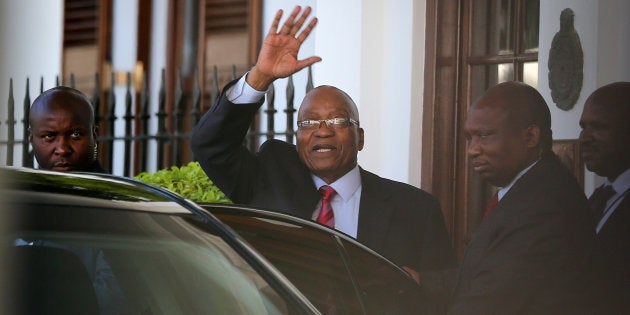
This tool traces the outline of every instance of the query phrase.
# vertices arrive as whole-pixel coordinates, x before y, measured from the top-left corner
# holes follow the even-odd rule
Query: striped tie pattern
[[[334,215],[332,207],[330,203],[332,198],[336,192],[332,187],[325,185],[318,189],[322,195],[322,204],[320,212],[318,217],[317,222],[324,224],[330,227],[334,227]]]

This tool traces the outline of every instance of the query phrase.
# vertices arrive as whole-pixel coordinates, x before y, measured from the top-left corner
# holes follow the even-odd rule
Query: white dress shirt
[[[349,172],[334,182],[329,185],[337,192],[333,197],[330,203],[334,214],[334,225],[335,229],[356,238],[358,227],[359,209],[362,187],[359,166],[357,165]],[[327,185],[321,178],[311,174],[317,190],[322,186]],[[312,217],[315,221],[319,213],[321,207],[321,201]]]

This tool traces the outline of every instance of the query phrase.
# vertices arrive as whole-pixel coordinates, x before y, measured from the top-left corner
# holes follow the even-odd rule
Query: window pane
[[[338,247],[333,237],[316,229],[273,220],[222,213],[217,215],[218,217],[241,235],[257,250],[287,277],[317,308],[325,313],[332,308],[336,309],[339,314],[356,314],[361,312],[361,307],[353,285],[344,263],[338,251]]]
[[[535,62],[530,62],[524,63],[523,68],[523,82],[534,87],[535,88],[537,88],[538,74],[538,63],[537,61]]]
[[[16,221],[15,230],[20,232],[12,235],[15,246],[11,248],[21,259],[11,273],[25,278],[23,283],[28,283],[24,292],[18,292],[19,303],[28,308],[55,305],[57,298],[69,298],[66,289],[77,290],[73,295],[96,302],[101,314],[195,314],[199,313],[220,314],[279,314],[291,306],[237,253],[201,219],[191,215],[178,216],[109,208],[38,204],[34,203],[16,208],[21,215]],[[37,264],[41,259],[52,266],[48,272],[31,275],[23,269],[28,264]],[[33,304],[31,289],[49,291],[45,299],[39,299]],[[98,314],[77,309],[72,305],[67,305],[70,314]],[[65,262],[82,267],[77,270],[68,270],[72,266],[65,266]],[[57,276],[64,277],[64,282],[59,282]],[[94,308],[89,305],[75,305],[81,307]]]
[[[526,0],[523,5],[523,18],[522,45],[524,52],[538,52],[539,28],[539,11],[540,5],[539,0]]]
[[[512,0],[485,0],[477,1],[471,1],[472,9],[472,35],[471,48],[472,56],[495,55],[500,55],[511,54],[514,52],[513,41],[513,15]]]
[[[502,82],[514,80],[514,71],[512,63],[508,64],[480,65],[473,66],[471,74],[471,100],[475,100],[479,97],[489,88],[497,84]]]
[[[351,243],[343,241],[343,245],[348,255],[348,260],[353,273],[363,296],[368,314],[432,314],[436,312],[428,312],[432,308],[431,303],[426,292],[423,292],[419,286],[402,272],[383,260],[378,259],[361,248]]]

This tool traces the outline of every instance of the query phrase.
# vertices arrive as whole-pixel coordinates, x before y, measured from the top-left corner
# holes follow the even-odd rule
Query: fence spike
[[[295,88],[292,74],[288,79],[286,90],[287,105],[285,110],[286,118],[286,142],[293,143],[294,133],[293,124],[294,126],[294,114],[296,111],[294,107]]]
[[[191,111],[192,121],[193,126],[197,124],[200,119],[201,111],[201,93],[199,81],[197,68],[195,68],[194,75],[194,81],[193,85],[192,96],[193,102]]]
[[[71,73],[70,76],[70,86],[71,88],[75,88],[76,84],[75,83],[75,78],[74,73]]]
[[[160,91],[159,89],[158,111],[156,115],[158,119],[157,144],[157,165],[158,169],[163,168],[164,166],[164,146],[166,134],[166,116],[167,116],[165,108],[166,108],[166,101],[165,78],[165,69],[162,69]]]
[[[26,81],[25,95],[23,105],[23,110],[24,116],[22,121],[23,125],[22,151],[22,165],[26,167],[33,167],[33,159],[29,149],[29,143],[28,138],[29,130],[30,108],[31,103],[30,96],[30,81],[27,76]]]
[[[110,88],[108,92],[106,113],[107,112],[105,120],[108,127],[108,131],[110,136],[107,140],[108,151],[107,158],[107,166],[109,170],[113,169],[113,152],[115,133],[115,120],[117,120],[115,106],[116,108],[116,103],[114,91],[115,87],[115,75],[112,70],[110,80]]]
[[[13,81],[11,77],[10,82],[8,104],[8,118],[6,122],[7,124],[7,146],[6,165],[13,166],[13,156],[15,139],[14,135],[15,115],[14,105],[13,88]]]
[[[132,124],[134,117],[132,113],[132,109],[133,101],[132,103],[131,80],[131,72],[128,71],[126,74],[126,82],[125,105],[125,115],[123,118],[125,122],[125,134],[126,136],[124,142],[124,158],[123,175],[127,177],[131,174],[131,140],[129,136],[133,136],[132,129]]]
[[[308,68],[307,78],[306,93],[310,92],[314,87],[313,83],[312,72],[312,65],[309,65]]]
[[[98,126],[100,122],[101,117],[100,110],[100,100],[101,102],[100,92],[101,88],[100,77],[98,73],[95,73],[94,78],[94,85],[92,100],[92,104],[94,112],[95,118],[95,126]]]
[[[140,171],[146,171],[149,156],[148,151],[148,140],[147,136],[149,135],[149,121],[150,117],[149,110],[149,89],[147,79],[146,71],[143,71],[142,89],[140,97],[141,99],[141,105],[140,124],[142,132],[142,137],[141,139],[139,156],[140,162]]]
[[[211,87],[211,105],[215,103],[218,96],[219,90],[218,69],[216,65],[213,65],[213,83]]]
[[[185,103],[185,99],[181,69],[178,69],[178,73],[177,77],[175,94],[176,96],[174,99],[173,125],[172,132],[173,136],[172,147],[172,156],[173,158],[171,162],[174,165],[180,165],[181,163],[180,151],[181,149],[182,140],[180,136],[182,132],[183,126],[184,109]]]
[[[275,107],[275,88],[273,82],[269,87],[267,93],[268,97],[267,102],[267,108],[265,112],[267,116],[267,126],[266,139],[268,140],[273,138],[273,135],[275,128],[274,120],[276,111]],[[256,145],[255,140],[252,145]]]

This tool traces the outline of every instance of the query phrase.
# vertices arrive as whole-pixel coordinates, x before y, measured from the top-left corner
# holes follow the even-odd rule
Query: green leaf
[[[135,179],[157,186],[165,188],[184,197],[196,202],[223,203],[232,203],[229,199],[207,176],[200,166],[198,162],[191,162],[183,166],[173,166],[169,168],[160,170],[154,173],[143,172],[135,176]]]

